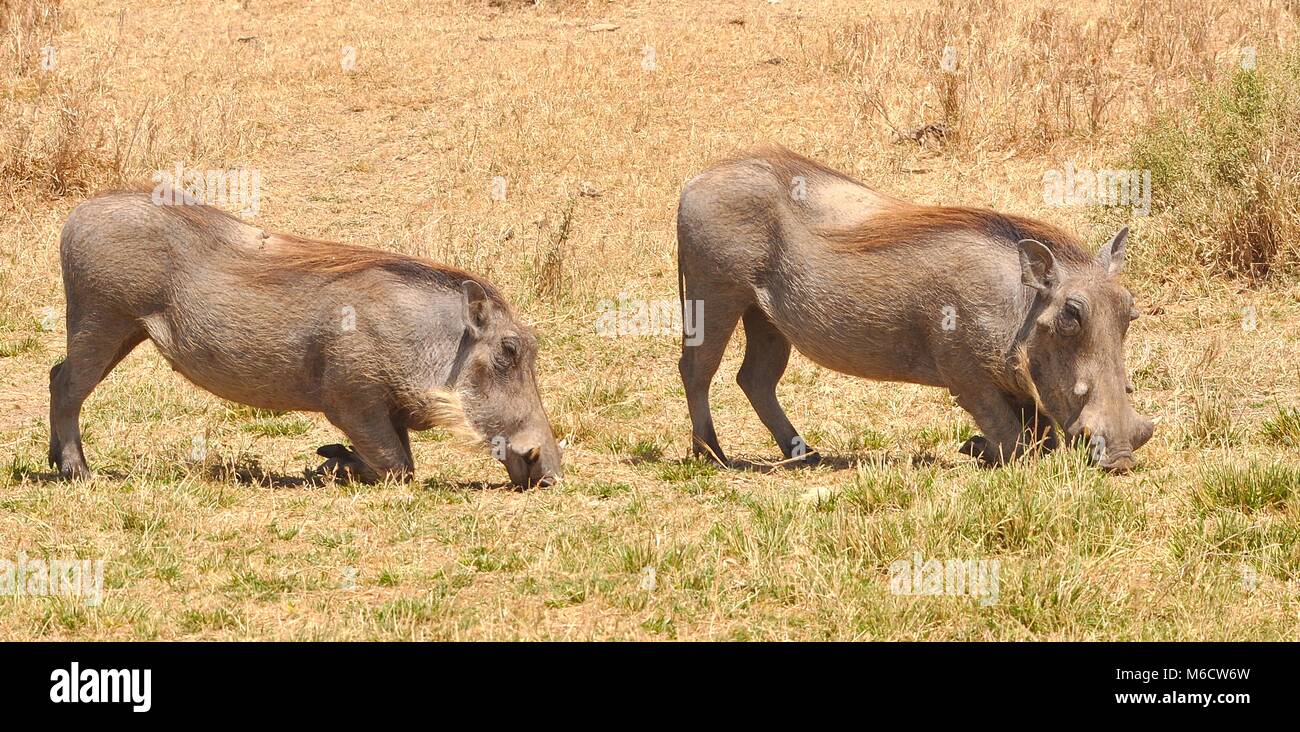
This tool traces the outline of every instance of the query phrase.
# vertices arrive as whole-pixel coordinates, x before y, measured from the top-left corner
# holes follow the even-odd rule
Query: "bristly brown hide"
[[[1042,242],[1064,265],[1087,266],[1096,259],[1083,248],[1083,242],[1073,234],[1053,225],[1027,217],[1000,213],[982,208],[933,206],[907,204],[877,213],[859,225],[850,228],[824,232],[830,241],[848,250],[862,250],[931,240],[938,237],[959,235],[966,232],[987,236],[1013,246],[1025,238]]]
[[[879,247],[927,241],[937,237],[957,235],[967,232],[988,236],[1014,246],[1022,239],[1032,239],[1043,243],[1063,264],[1085,266],[1095,259],[1084,247],[1084,242],[1072,233],[1051,224],[1027,217],[1001,213],[979,207],[933,206],[908,202],[874,190],[886,206],[865,221],[852,227],[822,231],[828,242],[847,251],[860,251]],[[736,160],[759,158],[767,162],[782,181],[796,177],[834,179],[870,188],[854,178],[778,145],[769,144],[747,152]]]
[[[507,300],[491,283],[464,270],[412,255],[261,230],[222,209],[197,203],[158,205],[159,210],[177,218],[206,236],[226,241],[248,257],[251,275],[262,281],[280,280],[310,273],[342,276],[369,270],[382,270],[416,281],[426,281],[449,290],[459,290],[466,280],[477,282],[497,306],[510,309]],[[152,196],[153,187],[146,183],[137,183],[108,193],[128,193]],[[252,241],[247,240],[251,232],[255,232]]]

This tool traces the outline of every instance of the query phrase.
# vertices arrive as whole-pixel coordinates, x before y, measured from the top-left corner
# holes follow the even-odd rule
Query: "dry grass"
[[[900,195],[927,202],[987,205],[1068,225],[1100,242],[1116,222],[1091,210],[1045,205],[1041,177],[1067,160],[1093,169],[1129,159],[1137,129],[1170,110],[1192,110],[1202,87],[1229,77],[1244,46],[1256,49],[1263,69],[1292,46],[1296,22],[1287,3],[1172,0],[1138,3],[895,3],[868,15],[852,2],[734,2],[404,3],[305,10],[294,3],[167,4],[146,14],[104,3],[4,0],[0,37],[0,555],[103,558],[107,593],[101,606],[44,597],[0,597],[0,638],[62,638],[1295,639],[1300,577],[1297,406],[1300,402],[1300,287],[1284,263],[1258,279],[1238,279],[1165,249],[1216,235],[1161,214],[1134,222],[1135,288],[1145,315],[1133,328],[1128,353],[1139,410],[1163,418],[1136,474],[1107,478],[1067,454],[987,472],[954,453],[970,422],[942,391],[856,381],[795,358],[781,388],[793,421],[831,460],[819,469],[727,472],[690,461],[675,338],[594,336],[596,304],[607,297],[676,298],[673,211],[681,183],[713,159],[756,141],[778,141]],[[84,192],[174,166],[257,169],[263,174],[260,225],[427,255],[489,276],[526,312],[543,338],[542,389],[558,432],[568,440],[568,480],[554,489],[521,493],[500,488],[501,467],[434,432],[416,437],[419,484],[305,487],[292,481],[337,434],[317,415],[272,415],[230,406],[185,383],[147,346],[130,356],[86,403],[84,426],[94,482],[71,484],[48,480],[46,371],[63,353],[56,232]],[[892,596],[888,565],[914,556],[1000,560],[1001,598],[985,607],[967,598]],[[737,457],[769,461],[778,453],[732,379],[742,351],[733,343],[714,390],[721,441]],[[1288,150],[1254,160],[1285,177]],[[1289,227],[1297,213],[1285,204],[1262,209]],[[58,63],[47,72],[32,51],[54,45]],[[495,175],[508,181],[505,201],[490,196]],[[356,48],[355,70],[341,68],[342,48]],[[940,65],[946,45],[954,49],[951,74]],[[928,124],[943,130],[905,139]]]

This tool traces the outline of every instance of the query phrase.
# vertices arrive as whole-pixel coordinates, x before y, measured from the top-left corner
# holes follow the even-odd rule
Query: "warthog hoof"
[[[991,449],[990,444],[986,438],[981,435],[974,435],[966,441],[958,448],[958,452],[976,458],[982,466],[989,467],[998,465],[1002,462],[995,456],[990,455]]]
[[[822,457],[818,451],[809,451],[800,458],[792,459],[789,463],[795,467],[814,467],[818,465],[822,462]]]
[[[316,476],[324,477],[328,476],[340,481],[360,480],[365,473],[364,465],[355,451],[341,444],[336,443],[319,447],[316,451],[317,455],[327,458],[326,462],[317,468],[312,474]]]
[[[89,480],[92,476],[91,472],[84,464],[70,464],[59,469],[61,477],[66,480]]]

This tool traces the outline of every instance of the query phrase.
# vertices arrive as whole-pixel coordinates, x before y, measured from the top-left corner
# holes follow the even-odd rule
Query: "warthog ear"
[[[467,280],[462,283],[463,320],[466,327],[475,337],[479,337],[491,322],[492,314],[492,303],[482,286],[473,280]]]
[[[1124,263],[1124,253],[1125,245],[1128,234],[1128,227],[1124,227],[1106,244],[1101,247],[1098,259],[1100,265],[1104,271],[1111,275],[1115,275],[1122,270]]]
[[[1057,267],[1055,257],[1047,247],[1038,241],[1030,239],[1024,239],[1019,242],[1019,256],[1021,267],[1022,283],[1027,286],[1040,291],[1051,288],[1057,282]]]

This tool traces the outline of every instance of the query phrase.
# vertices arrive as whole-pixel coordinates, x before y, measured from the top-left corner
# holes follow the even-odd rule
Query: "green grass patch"
[[[1260,430],[1262,437],[1270,444],[1300,447],[1300,408],[1286,408],[1278,406],[1275,414],[1262,424]]]
[[[715,476],[719,470],[717,464],[711,460],[700,458],[694,458],[676,462],[664,463],[657,468],[657,476],[660,480],[671,483],[680,483],[692,481],[701,478],[709,478]]]
[[[1293,101],[1300,96],[1300,53],[1261,52],[1257,69],[1236,69],[1197,87],[1191,107],[1171,108],[1160,114],[1134,137],[1126,167],[1150,172],[1153,215],[1143,227],[1142,245],[1133,253],[1139,275],[1167,276],[1170,271],[1210,272],[1258,279],[1275,271],[1293,271],[1300,262],[1300,192],[1293,183],[1300,175],[1300,152],[1292,143],[1300,133],[1300,107]]]
[[[27,353],[31,353],[39,351],[41,347],[40,339],[33,335],[28,335],[24,337],[14,339],[0,338],[0,358],[6,358],[18,356]]]
[[[296,414],[290,413],[281,415],[258,417],[240,425],[240,429],[244,432],[264,437],[295,437],[307,434],[314,426],[313,421]]]
[[[1192,493],[1193,503],[1199,514],[1204,516],[1220,508],[1236,509],[1247,513],[1281,507],[1300,494],[1300,467],[1290,466],[1280,463],[1262,464],[1253,462],[1245,466],[1229,465],[1214,466],[1204,471],[1199,488]]]

